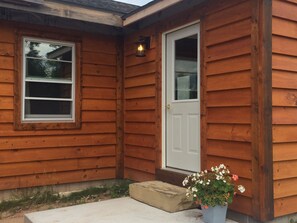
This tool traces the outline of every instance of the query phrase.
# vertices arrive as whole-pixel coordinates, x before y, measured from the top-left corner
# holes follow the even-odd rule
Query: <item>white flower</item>
[[[241,185],[238,185],[238,190],[242,193],[246,192],[245,191],[245,187]]]
[[[186,186],[188,183],[188,179],[186,179],[188,178],[184,179],[183,184],[182,182],[183,186]]]

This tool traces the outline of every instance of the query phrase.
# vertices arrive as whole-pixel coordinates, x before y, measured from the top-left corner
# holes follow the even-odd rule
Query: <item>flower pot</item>
[[[203,205],[202,207],[203,221],[206,223],[225,223],[226,219],[227,207],[229,206],[225,205],[227,206],[217,206],[205,208]]]

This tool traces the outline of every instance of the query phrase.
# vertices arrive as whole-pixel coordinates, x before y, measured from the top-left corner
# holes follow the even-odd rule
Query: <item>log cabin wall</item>
[[[161,107],[162,99],[162,33],[195,21],[200,20],[201,24],[201,89],[202,104],[201,115],[201,136],[202,168],[208,168],[213,165],[223,163],[229,166],[231,170],[240,176],[240,183],[246,186],[247,190],[242,196],[238,196],[231,208],[236,211],[249,215],[253,215],[252,186],[252,169],[251,106],[252,102],[251,83],[252,69],[251,60],[251,27],[252,1],[220,1],[214,0],[172,17],[126,36],[125,43],[124,113],[125,137],[125,177],[135,180],[151,180],[155,178],[155,170],[162,167],[162,133],[161,129],[162,117]],[[135,43],[139,36],[152,36],[152,45],[145,58],[135,58]]]
[[[116,38],[99,35],[86,34],[46,27],[29,26],[1,21],[0,26],[0,149],[0,190],[76,182],[115,178],[116,174],[116,130],[117,126],[116,117],[116,91],[117,83]],[[16,62],[15,58],[18,50],[16,46],[16,32],[26,29],[31,30],[35,28],[46,33],[53,33],[61,37],[66,35],[77,36],[80,40],[82,47],[81,54],[81,128],[75,129],[37,130],[14,131],[14,89],[16,81],[13,74],[16,69]]]
[[[273,159],[274,197],[274,205],[275,217],[277,217],[297,212],[297,162],[297,110],[296,106],[297,102],[297,1],[288,1],[274,0],[273,2],[272,35],[273,33],[272,41],[273,61],[272,66],[273,70],[272,81],[273,93],[272,91],[273,109]]]

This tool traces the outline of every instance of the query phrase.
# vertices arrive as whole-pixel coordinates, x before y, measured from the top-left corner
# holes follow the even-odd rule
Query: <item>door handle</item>
[[[169,104],[167,104],[166,107],[167,110],[170,110],[171,109],[171,105]]]

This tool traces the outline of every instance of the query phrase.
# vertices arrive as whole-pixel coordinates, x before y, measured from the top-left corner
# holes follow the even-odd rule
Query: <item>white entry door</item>
[[[195,24],[166,35],[166,81],[166,109],[165,115],[166,121],[166,167],[193,172],[200,170],[200,122],[199,77],[200,72],[199,53],[199,24]]]

